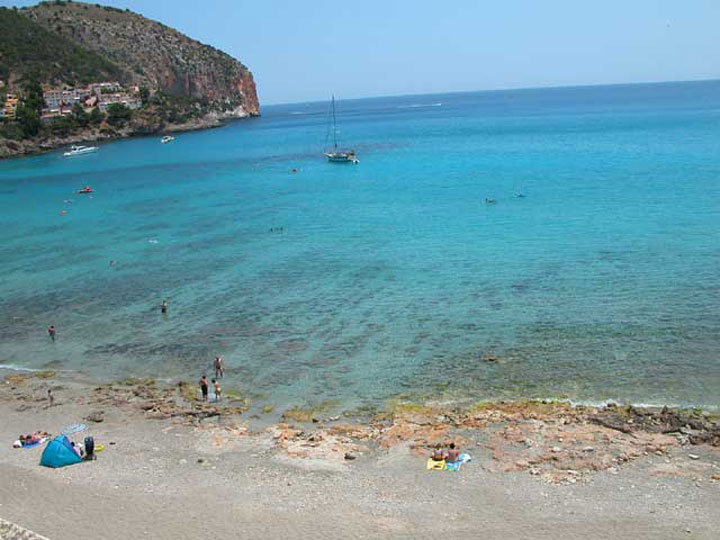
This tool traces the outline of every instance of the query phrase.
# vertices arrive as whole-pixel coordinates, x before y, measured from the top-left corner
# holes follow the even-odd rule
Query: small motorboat
[[[161,142],[162,144],[166,144],[171,142],[175,140],[175,137],[168,135],[161,137]]]
[[[68,151],[63,154],[66,157],[86,154],[91,153],[96,151],[100,148],[96,146],[84,146],[72,145],[69,151]]]
[[[77,194],[88,194],[93,193],[93,189],[89,186],[86,186],[76,191]]]

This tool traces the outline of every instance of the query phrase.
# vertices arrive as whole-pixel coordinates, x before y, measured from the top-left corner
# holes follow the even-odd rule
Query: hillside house
[[[16,118],[16,114],[18,103],[18,97],[14,94],[7,94],[6,97],[3,108],[4,118],[9,120],[13,120]]]

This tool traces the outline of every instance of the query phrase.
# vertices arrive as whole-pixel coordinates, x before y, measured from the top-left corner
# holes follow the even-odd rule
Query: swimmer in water
[[[56,337],[56,330],[54,326],[55,325],[50,325],[47,330],[50,337],[52,341],[55,341]]]
[[[118,264],[116,260],[110,260],[108,265],[112,267],[117,265]]]
[[[164,299],[161,304],[161,312],[162,314],[166,314],[167,312],[168,305],[166,300]]]

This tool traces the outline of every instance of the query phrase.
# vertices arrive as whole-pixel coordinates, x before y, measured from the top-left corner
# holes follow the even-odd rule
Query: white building
[[[70,89],[52,89],[43,92],[43,97],[45,101],[47,109],[51,110],[59,110],[62,108],[71,108],[75,104],[84,102],[91,94],[90,88],[74,88]]]
[[[108,93],[120,92],[122,89],[121,85],[117,82],[104,82],[100,83],[95,83],[88,85],[88,89],[95,94]]]
[[[109,105],[114,104],[120,104],[130,109],[138,109],[143,105],[140,99],[124,93],[115,93],[113,94],[104,94],[99,97],[99,107],[102,112],[106,113]]]

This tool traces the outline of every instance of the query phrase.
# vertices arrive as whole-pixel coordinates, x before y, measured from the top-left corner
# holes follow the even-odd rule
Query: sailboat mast
[[[333,132],[334,148],[336,152],[337,150],[337,132],[336,125],[335,104],[335,99],[333,94],[332,99],[332,108],[333,128]]]

